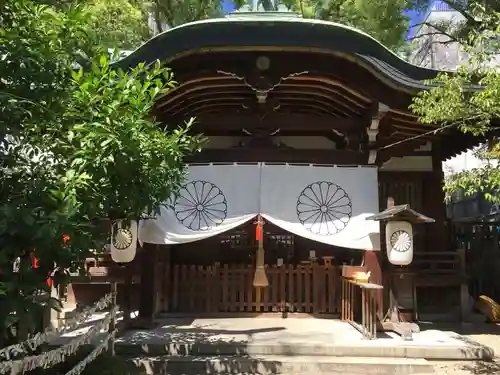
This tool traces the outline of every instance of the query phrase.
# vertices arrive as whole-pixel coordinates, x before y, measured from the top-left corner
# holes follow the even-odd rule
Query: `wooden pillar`
[[[162,307],[162,310],[166,312],[170,311],[171,301],[171,284],[172,286],[171,279],[172,275],[171,274],[171,250],[172,252],[171,246],[164,246],[162,250],[164,253],[164,264],[163,275],[164,273],[163,282]]]
[[[140,261],[141,261],[141,291],[140,296],[139,317],[148,322],[152,322],[155,314],[157,293],[155,289],[156,283],[157,259],[158,252],[157,251],[157,245],[144,243]]]
[[[155,249],[156,255],[155,267],[154,276],[154,291],[155,291],[153,316],[155,316],[163,310],[163,306],[162,302],[164,293],[164,279],[163,281],[165,266],[165,259],[163,251],[165,249],[161,246],[157,245]]]
[[[133,280],[133,263],[130,263],[125,266],[124,273],[124,278],[125,278],[123,287],[124,295],[124,300],[123,298],[124,304],[123,308],[124,314],[124,322],[126,327],[128,327],[130,322],[132,310],[132,306],[133,286],[132,284]]]
[[[466,261],[466,249],[458,249],[457,251],[459,256],[460,262],[460,309],[461,315],[460,313],[461,322],[465,322],[468,321],[470,314],[470,298],[469,285],[467,276]]]
[[[424,204],[425,214],[431,218],[436,219],[434,223],[427,224],[427,234],[426,247],[425,251],[434,251],[436,252],[449,250],[449,238],[448,229],[446,223],[446,208],[444,200],[445,197],[443,189],[444,183],[444,175],[442,167],[442,163],[439,150],[436,145],[436,149],[433,148],[432,160],[433,170],[426,179],[423,185],[424,189]]]
[[[66,287],[66,300],[64,306],[68,309],[72,309],[76,308],[77,302],[76,304],[76,299],[75,294],[73,288],[73,286],[70,282]]]

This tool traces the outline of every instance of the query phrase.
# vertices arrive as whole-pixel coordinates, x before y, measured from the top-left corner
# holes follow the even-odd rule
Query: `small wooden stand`
[[[421,330],[416,322],[417,318],[416,289],[414,280],[415,276],[413,272],[407,272],[404,268],[393,265],[386,261],[385,271],[389,273],[390,277],[388,281],[389,301],[389,308],[383,320],[382,325],[384,331],[392,331],[397,333],[405,340],[413,340],[413,333],[417,333]],[[367,220],[373,220],[385,223],[389,221],[406,221],[413,224],[434,222],[434,220],[423,215],[411,209],[408,204],[404,205],[394,206],[394,202],[392,198],[388,198],[388,208],[380,213],[367,218]],[[404,280],[404,282],[397,282],[400,280]]]

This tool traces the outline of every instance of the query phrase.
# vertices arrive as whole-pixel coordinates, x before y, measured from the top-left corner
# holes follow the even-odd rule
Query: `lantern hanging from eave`
[[[111,229],[111,256],[113,261],[117,263],[129,263],[135,258],[137,245],[138,229],[137,221],[124,219],[120,219],[112,222]]]

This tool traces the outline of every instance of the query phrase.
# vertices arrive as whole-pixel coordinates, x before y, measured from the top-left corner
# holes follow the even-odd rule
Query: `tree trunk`
[[[162,33],[163,32],[163,28],[160,17],[160,7],[159,0],[156,0],[155,3],[154,17],[155,17],[156,32],[158,33]]]

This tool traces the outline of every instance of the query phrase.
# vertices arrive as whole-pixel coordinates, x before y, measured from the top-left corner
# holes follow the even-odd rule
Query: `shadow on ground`
[[[472,363],[458,366],[461,371],[467,371],[475,375],[500,375],[500,361],[475,361]]]
[[[152,329],[146,330],[131,330],[126,333],[117,344],[117,351],[123,354],[137,354],[183,356],[204,355],[246,355],[248,343],[252,341],[252,336],[258,334],[275,332],[287,330],[282,326],[243,330],[212,328],[210,324],[197,326],[191,326],[194,319],[177,319],[168,319],[168,323],[162,326],[158,325]],[[239,335],[241,337],[236,340],[235,335]]]

